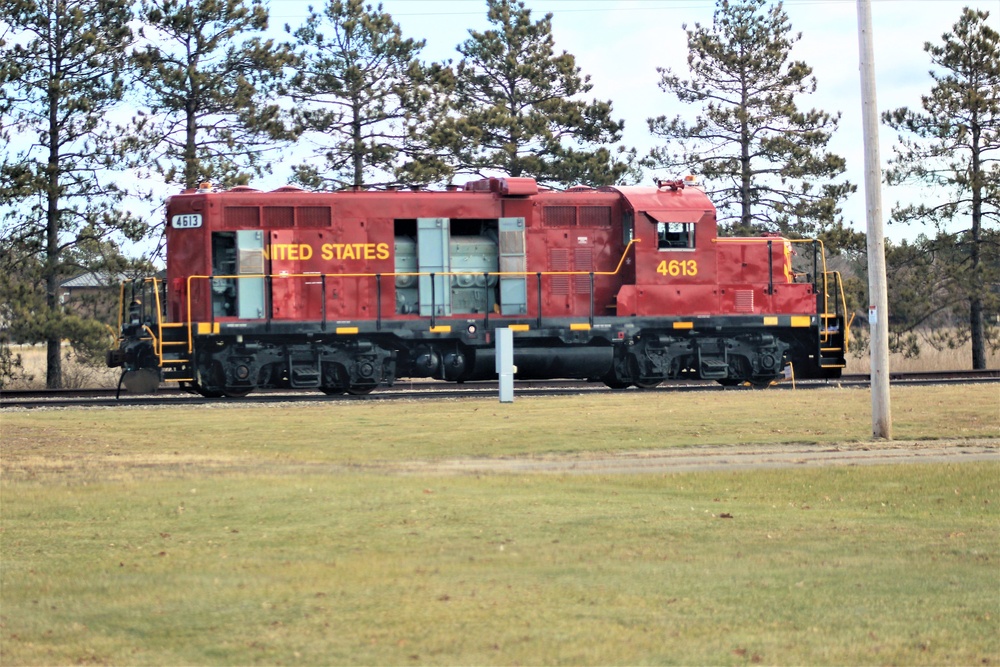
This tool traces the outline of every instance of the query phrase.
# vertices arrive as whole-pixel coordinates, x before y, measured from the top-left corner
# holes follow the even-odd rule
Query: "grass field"
[[[870,430],[870,396],[865,390],[832,389],[806,392],[731,392],[520,399],[506,406],[487,399],[425,403],[349,402],[302,407],[22,411],[1,413],[0,501],[0,656],[4,665],[463,664],[817,664],[996,665],[1000,660],[1000,449],[997,462],[714,473],[618,475],[400,474],[398,464],[461,457],[532,457],[706,445],[865,442]],[[1000,439],[1000,403],[995,386],[893,389],[894,435],[906,440]]]

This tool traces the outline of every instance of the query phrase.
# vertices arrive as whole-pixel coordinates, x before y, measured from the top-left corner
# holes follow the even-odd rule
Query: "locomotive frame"
[[[539,188],[531,178],[490,179],[443,191],[387,191],[311,193],[288,187],[265,193],[242,187],[220,192],[206,186],[168,200],[167,279],[142,278],[122,284],[118,345],[108,353],[108,366],[122,367],[122,380],[131,391],[149,390],[165,381],[187,386],[207,396],[242,396],[259,387],[314,388],[330,394],[364,394],[406,376],[462,382],[495,378],[495,330],[504,326],[514,330],[517,378],[573,378],[602,382],[614,388],[650,388],[667,379],[697,378],[762,387],[783,376],[787,366],[800,378],[839,378],[847,349],[846,307],[839,273],[827,271],[822,243],[773,237],[718,238],[714,208],[702,190],[683,181],[659,182],[655,187],[575,188],[560,193]]]

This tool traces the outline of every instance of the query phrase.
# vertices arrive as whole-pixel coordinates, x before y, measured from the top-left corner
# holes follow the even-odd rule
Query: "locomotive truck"
[[[487,178],[442,191],[402,190],[307,192],[289,185],[267,193],[243,186],[221,191],[206,185],[168,198],[166,275],[122,283],[118,347],[108,352],[108,366],[122,368],[122,381],[130,391],[149,391],[164,382],[189,387],[207,396],[243,396],[257,388],[310,388],[330,394],[364,394],[403,377],[463,382],[495,378],[496,329],[512,329],[517,379],[569,378],[601,382],[613,388],[651,388],[668,379],[695,378],[764,387],[790,370],[799,378],[839,378],[848,342],[840,275],[827,270],[821,242],[776,237],[728,238],[717,235],[716,209],[702,189],[687,181],[657,181],[654,185],[547,190],[529,178]]]

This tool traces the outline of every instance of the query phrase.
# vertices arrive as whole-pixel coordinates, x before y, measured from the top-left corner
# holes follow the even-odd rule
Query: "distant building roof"
[[[112,275],[106,273],[88,272],[76,276],[60,283],[60,287],[68,289],[77,288],[97,288],[115,286],[127,277],[120,273]]]

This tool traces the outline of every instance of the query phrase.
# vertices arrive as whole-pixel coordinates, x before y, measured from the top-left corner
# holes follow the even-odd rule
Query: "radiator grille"
[[[264,226],[268,228],[292,228],[294,225],[294,208],[290,207],[264,207]]]
[[[331,226],[331,209],[328,207],[307,207],[303,206],[298,208],[299,226],[309,228],[327,227]]]
[[[544,208],[543,218],[545,226],[550,227],[561,227],[574,226],[576,223],[576,207],[572,206],[549,206]]]
[[[611,208],[599,206],[585,206],[579,208],[579,225],[582,227],[608,227],[611,223]]]
[[[224,215],[224,223],[226,227],[238,229],[247,228],[260,227],[260,211],[258,207],[234,207],[226,207]]]

